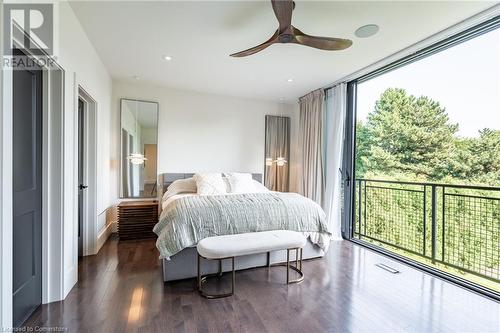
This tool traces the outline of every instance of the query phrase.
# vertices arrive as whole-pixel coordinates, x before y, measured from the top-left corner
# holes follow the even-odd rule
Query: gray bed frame
[[[191,247],[185,249],[171,257],[170,260],[162,259],[162,263],[163,279],[165,282],[189,278],[193,278],[197,276],[197,252],[196,247]],[[239,257],[235,259],[235,269],[239,270],[257,267],[267,266],[267,253]],[[161,202],[161,198],[170,184],[179,179],[186,179],[192,177],[194,173],[164,173],[159,176],[158,187],[159,185],[158,196],[159,202]],[[308,240],[303,251],[303,259],[307,259],[323,257],[325,254],[323,250]],[[218,272],[218,261],[204,260],[202,263],[202,270],[203,274],[209,274]],[[270,254],[270,264],[286,262],[286,250],[281,251],[275,251]],[[231,271],[231,261],[223,262],[222,267],[224,271]],[[262,183],[262,174],[252,174],[252,178]],[[295,260],[295,252],[292,251],[290,260]]]

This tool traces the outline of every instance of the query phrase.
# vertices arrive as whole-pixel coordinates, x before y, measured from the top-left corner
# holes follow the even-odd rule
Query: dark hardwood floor
[[[500,304],[439,279],[384,257],[346,241],[333,245],[326,258],[304,261],[305,281],[299,285],[284,285],[285,271],[279,267],[254,269],[238,272],[236,278],[236,295],[230,298],[215,300],[204,299],[195,292],[195,279],[163,284],[160,263],[154,240],[120,242],[111,237],[96,256],[82,258],[79,267],[79,281],[64,301],[41,306],[27,322],[27,326],[58,327],[71,332],[321,332],[500,332]],[[382,262],[401,271],[401,274],[392,274],[374,265]]]

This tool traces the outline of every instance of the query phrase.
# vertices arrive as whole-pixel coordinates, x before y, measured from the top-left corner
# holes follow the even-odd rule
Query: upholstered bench
[[[204,239],[199,242],[197,246],[198,256],[198,274],[197,285],[199,293],[206,298],[220,298],[230,296],[234,294],[235,282],[235,270],[234,265],[235,257],[267,252],[267,266],[286,266],[286,280],[287,284],[296,283],[301,282],[304,278],[302,271],[302,254],[303,248],[306,244],[306,238],[302,233],[285,230],[276,230],[274,231],[268,231],[210,237]],[[217,275],[222,276],[222,260],[229,259],[232,261],[232,277],[231,292],[222,294],[209,294],[203,291],[202,286],[207,277]],[[202,275],[201,270],[201,258],[212,260],[219,260],[219,272],[215,274]],[[271,265],[270,260],[270,251],[287,250],[287,263]],[[295,267],[290,264],[290,251],[295,250]],[[290,279],[290,268],[297,272],[300,277],[293,280]]]

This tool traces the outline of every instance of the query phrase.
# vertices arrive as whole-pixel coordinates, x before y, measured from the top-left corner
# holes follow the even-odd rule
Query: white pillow
[[[196,182],[197,189],[197,193],[201,195],[210,195],[227,194],[226,186],[222,177],[221,173],[196,173],[193,178]]]
[[[259,192],[255,185],[254,181],[250,173],[224,173],[230,185],[230,193],[254,193]]]
[[[270,192],[270,191],[266,186],[259,182],[260,181],[253,180],[255,189],[256,191],[254,192],[261,193]]]
[[[184,179],[180,179],[175,181],[170,185],[169,186],[163,196],[162,201],[166,200],[170,197],[177,194],[186,193],[195,193],[197,192],[197,188],[195,180],[191,177],[191,178]]]

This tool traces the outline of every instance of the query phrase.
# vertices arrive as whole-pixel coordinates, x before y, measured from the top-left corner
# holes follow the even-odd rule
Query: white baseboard
[[[78,280],[78,273],[76,268],[72,267],[70,270],[65,272],[64,277],[64,284],[63,297],[62,299],[66,298],[66,297],[69,293]],[[54,300],[49,300],[49,302],[56,301],[60,300],[58,299]]]
[[[114,221],[110,223],[99,233],[97,241],[97,253],[107,240],[111,234],[117,232],[117,225],[116,221]]]

